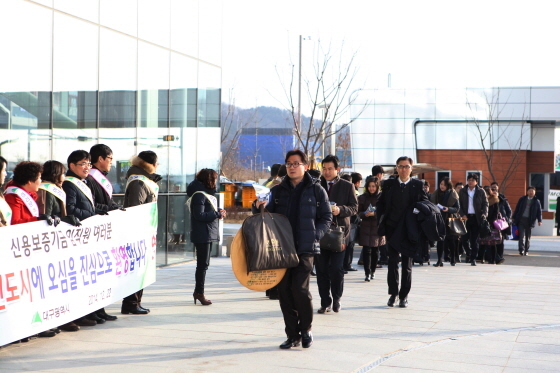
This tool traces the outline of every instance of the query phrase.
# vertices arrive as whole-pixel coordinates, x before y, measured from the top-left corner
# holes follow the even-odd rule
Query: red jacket
[[[13,225],[37,221],[37,217],[34,217],[28,209],[23,201],[15,194],[7,194],[4,196],[6,201],[12,210],[12,217],[11,224]],[[28,193],[36,201],[38,198],[37,194],[34,192]],[[11,182],[6,185],[6,189],[10,186],[15,186]]]

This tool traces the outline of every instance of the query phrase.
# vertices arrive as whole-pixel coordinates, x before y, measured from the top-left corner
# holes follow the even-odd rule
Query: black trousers
[[[411,287],[412,258],[404,255],[400,255],[398,251],[388,243],[387,245],[389,258],[387,279],[388,287],[388,293],[391,295],[398,295],[400,299],[405,299],[410,291]],[[394,232],[395,228],[388,225],[386,227],[386,234],[387,242],[389,242]],[[401,273],[401,277],[400,292],[399,289],[399,256],[402,264]]]
[[[204,294],[205,277],[210,263],[210,259],[211,249],[212,243],[195,243],[197,263],[195,274],[195,292],[200,294]]]
[[[363,246],[363,255],[364,269],[366,277],[375,272],[379,259],[379,247],[373,247]]]
[[[355,242],[350,242],[347,246],[346,250],[343,252],[345,252],[344,265],[344,269],[348,269],[352,267],[352,263],[353,259]]]
[[[126,307],[127,306],[132,307],[136,307],[140,305],[143,293],[143,289],[140,290],[124,298],[122,302],[122,306]]]
[[[520,253],[528,252],[530,247],[530,242],[532,230],[531,223],[528,218],[522,217],[518,223],[519,236],[518,247]]]
[[[334,252],[321,249],[321,255],[318,256],[316,265],[317,273],[317,283],[322,307],[327,307],[331,305],[333,300],[339,301],[342,296],[344,281],[344,270],[343,265],[345,254],[345,252]]]
[[[462,236],[462,243],[467,256],[469,256],[468,259],[469,261],[473,261],[477,259],[479,248],[478,237],[479,239],[479,225],[477,220],[475,214],[469,214],[466,224],[467,233]]]
[[[309,290],[309,284],[310,274],[313,267],[314,255],[301,255],[299,258],[299,263],[297,267],[287,269],[286,273],[278,286],[279,301],[285,324],[285,331],[288,338],[299,338],[301,332],[311,332],[313,316],[312,296]]]
[[[457,254],[457,236],[449,234],[447,234],[444,241],[437,241],[437,249],[438,261],[443,261],[444,255],[448,255],[451,263],[455,263]]]

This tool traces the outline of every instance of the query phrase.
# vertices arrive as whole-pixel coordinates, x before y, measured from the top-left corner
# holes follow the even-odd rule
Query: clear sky
[[[236,104],[243,107],[264,105],[282,107],[284,100],[276,67],[283,73],[289,71],[290,61],[297,64],[298,35],[310,36],[312,40],[303,42],[304,56],[308,56],[317,40],[339,42],[344,40],[346,51],[358,51],[357,65],[360,69],[360,77],[356,88],[387,88],[387,76],[391,73],[391,87],[398,88],[523,86],[560,86],[559,59],[560,29],[558,23],[560,2],[532,0],[438,1],[425,0],[403,1],[392,0],[345,1],[285,0],[281,1],[255,0],[225,0],[223,16],[223,99],[227,100],[228,92],[233,87]]]

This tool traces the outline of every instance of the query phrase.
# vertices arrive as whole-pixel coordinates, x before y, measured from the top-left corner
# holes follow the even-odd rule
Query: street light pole
[[[302,69],[302,35],[299,35],[299,59],[298,80],[298,107],[297,126],[298,130],[301,130],[301,91]]]

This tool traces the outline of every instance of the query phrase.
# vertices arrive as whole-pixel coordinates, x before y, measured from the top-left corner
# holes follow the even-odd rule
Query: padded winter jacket
[[[199,181],[195,179],[188,185],[187,190],[188,197],[192,198],[190,208],[191,224],[190,241],[193,243],[207,243],[215,241],[219,241],[219,223],[220,213],[216,211],[209,200],[204,194],[194,192],[203,192],[213,196],[215,195],[216,191],[208,189]]]
[[[332,214],[331,209],[326,191],[320,185],[318,180],[314,179],[307,173],[305,173],[300,197],[296,198],[296,189],[291,182],[290,177],[285,177],[280,184],[272,188],[270,198],[266,208],[269,212],[282,214],[288,217],[293,216],[294,208],[298,212],[295,215],[297,219],[296,224],[292,224],[294,237],[294,241],[298,255],[307,254],[320,254],[319,241],[323,236],[332,222]]]

